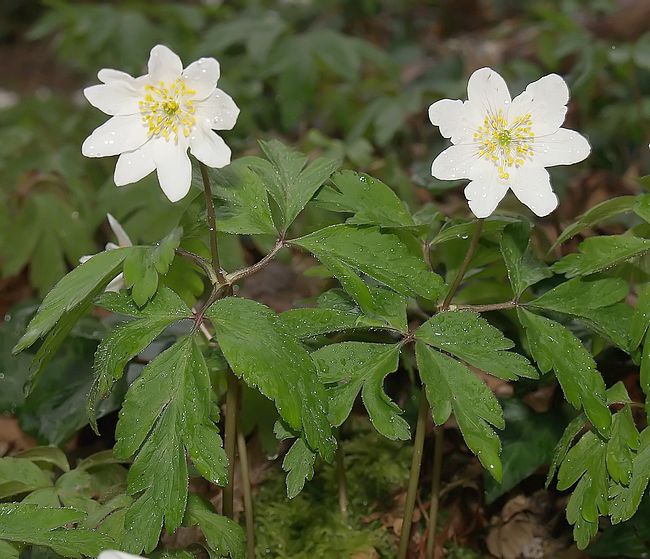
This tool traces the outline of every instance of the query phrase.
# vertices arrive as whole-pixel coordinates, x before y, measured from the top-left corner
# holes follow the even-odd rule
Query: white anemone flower
[[[112,117],[92,133],[83,143],[82,153],[89,157],[119,156],[114,175],[115,185],[120,186],[138,181],[155,170],[162,190],[172,203],[182,199],[190,189],[192,170],[187,151],[208,167],[219,168],[228,165],[231,157],[231,151],[222,138],[212,131],[233,129],[240,110],[231,97],[216,87],[220,74],[220,64],[213,58],[201,58],[184,69],[180,58],[166,46],[158,45],[152,49],[148,63],[148,74],[135,78],[121,71],[106,69],[99,70],[98,77],[102,84],[86,88],[83,93],[91,104]]]
[[[477,218],[485,218],[492,214],[509,189],[538,216],[546,216],[558,206],[558,200],[552,189],[546,167],[576,163],[586,158],[590,152],[590,145],[583,136],[572,130],[561,128],[566,116],[569,91],[565,81],[557,74],[550,74],[527,86],[524,92],[512,99],[504,79],[490,68],[483,68],[473,72],[467,84],[468,101],[444,99],[433,103],[429,109],[430,120],[453,145],[438,155],[432,165],[432,176],[442,180],[470,179],[464,191],[470,208]]]
[[[146,558],[139,556],[118,551],[111,550],[107,550],[100,553],[97,559],[146,559]]]
[[[106,243],[105,250],[108,251],[113,250],[117,248],[130,247],[132,246],[132,241],[120,223],[109,213],[107,217],[110,227],[117,239],[117,244],[110,242]],[[126,287],[123,274],[121,273],[109,283],[105,289],[105,291],[118,292]],[[95,255],[87,255],[80,258],[80,262],[83,263],[92,258]]]

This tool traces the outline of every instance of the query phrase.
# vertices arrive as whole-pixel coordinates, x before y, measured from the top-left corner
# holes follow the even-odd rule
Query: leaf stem
[[[246,536],[247,559],[255,559],[255,542],[254,519],[253,503],[250,478],[246,440],[242,430],[238,428],[237,437],[237,441],[240,469],[242,481],[245,518]]]
[[[202,257],[196,254],[179,247],[175,249],[176,254],[198,266],[202,269],[209,279],[212,285],[218,285],[220,282],[214,269],[209,262]]]
[[[420,397],[411,467],[406,499],[397,559],[406,559],[409,545],[412,520],[413,516],[419,482],[419,475],[421,466],[425,435],[425,430],[429,407],[424,389],[422,389]]]
[[[210,180],[206,165],[199,161],[199,163],[203,184],[208,217],[208,226],[210,238],[210,245],[212,260],[212,266],[220,284],[225,283],[220,263],[217,240],[216,217],[215,209],[211,191]]]
[[[226,275],[224,280],[227,285],[231,285],[240,280],[256,273],[269,264],[281,249],[285,246],[285,242],[283,238],[279,238],[276,242],[272,250],[258,262],[250,266]]]
[[[448,309],[452,299],[459,287],[469,267],[471,260],[479,241],[484,222],[484,218],[479,218],[476,223],[476,226],[469,246],[464,259],[455,277],[443,302],[441,308],[443,311]]]
[[[224,445],[226,454],[228,461],[228,484],[223,490],[223,495],[222,514],[228,518],[233,519],[234,514],[233,498],[234,500],[234,482],[237,433],[237,410],[239,402],[239,383],[233,372],[228,369],[226,373],[227,382],[226,403],[226,412],[224,432]]]
[[[523,305],[515,301],[506,301],[508,302],[490,304],[480,305],[450,305],[445,309],[440,310],[469,310],[477,312],[486,312],[498,310],[504,310],[517,308]]]
[[[340,436],[337,437],[336,460],[336,469],[338,484],[338,495],[339,509],[341,514],[345,519],[348,515],[348,495],[347,480],[344,461],[344,453]]]
[[[428,523],[428,536],[425,559],[434,559],[435,540],[438,512],[439,508],[442,464],[444,439],[443,425],[434,426],[434,456],[432,478],[432,489],[430,503],[430,509]]]

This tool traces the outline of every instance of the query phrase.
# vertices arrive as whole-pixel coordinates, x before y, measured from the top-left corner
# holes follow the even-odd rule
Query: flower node
[[[162,137],[166,140],[173,139],[178,140],[179,132],[188,138],[196,122],[194,102],[193,98],[197,91],[187,88],[183,79],[179,78],[168,85],[161,81],[158,85],[145,85],[145,96],[139,103],[139,107],[142,118],[151,136]]]

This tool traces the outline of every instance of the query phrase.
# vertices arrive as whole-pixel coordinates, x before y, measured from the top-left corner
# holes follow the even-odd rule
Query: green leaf
[[[30,460],[26,458],[5,457],[0,459],[0,499],[16,495],[33,491],[40,488],[50,487],[52,483],[50,476]]]
[[[576,437],[583,429],[587,420],[586,416],[582,412],[571,420],[565,429],[555,448],[544,487],[548,488],[560,465],[563,461],[571,446],[571,444]]]
[[[562,283],[525,305],[578,316],[584,316],[584,311],[613,305],[624,299],[628,293],[628,287],[627,282],[620,278],[575,278]]]
[[[640,255],[650,250],[650,240],[628,235],[612,235],[608,236],[591,237],[579,244],[579,254],[569,254],[553,265],[553,270],[558,273],[563,273],[569,278],[592,274],[614,266],[632,258]]]
[[[330,419],[333,425],[339,426],[348,418],[359,391],[371,422],[378,432],[390,439],[408,440],[410,436],[410,429],[407,421],[401,417],[402,411],[386,394],[383,387],[385,377],[397,370],[401,344],[386,344],[355,342],[345,342],[326,346],[311,354],[317,365],[320,379],[327,385],[333,385],[328,388]]]
[[[98,299],[97,304],[114,312],[138,318],[137,320],[115,327],[101,342],[95,355],[94,378],[88,397],[87,411],[93,429],[97,431],[95,411],[98,402],[108,396],[114,383],[121,378],[125,367],[130,360],[144,350],[166,327],[179,320],[191,316],[191,311],[187,306],[174,292],[167,288],[162,288],[144,307],[139,308],[125,292],[115,293],[106,293]]]
[[[612,523],[616,524],[630,519],[636,511],[646,490],[650,477],[650,428],[645,427],[640,436],[640,442],[637,453],[634,456],[632,469],[632,473],[629,485],[625,486],[615,483],[610,489],[610,497],[612,498],[610,506],[610,511]]]
[[[514,346],[513,342],[503,336],[502,332],[491,325],[477,313],[469,311],[447,311],[436,314],[419,327],[416,333],[416,339],[453,355],[482,370],[504,379],[513,380],[519,377],[537,378],[537,373],[525,357],[513,352],[506,351]]]
[[[529,287],[553,275],[548,267],[535,258],[530,247],[530,226],[528,222],[521,221],[506,225],[500,243],[500,247],[516,300]]]
[[[555,412],[536,413],[521,401],[513,398],[503,401],[504,415],[506,428],[501,435],[502,448],[501,457],[503,468],[503,476],[501,484],[496,483],[491,477],[485,477],[486,502],[490,504],[535,472],[539,467],[549,462],[553,454],[553,450],[561,434],[561,422]]]
[[[591,355],[577,338],[568,330],[557,322],[534,314],[524,309],[518,309],[518,316],[527,333],[531,354],[543,373],[554,370],[561,387],[568,402],[577,409],[583,409],[591,422],[601,433],[607,434],[611,423],[611,416],[606,402],[604,381],[596,369],[596,365]]]
[[[159,283],[159,276],[167,273],[175,255],[175,249],[179,246],[182,233],[182,228],[176,228],[155,246],[142,246],[132,247],[130,253],[124,261],[124,277],[126,287],[131,289],[131,296],[136,304],[141,308],[156,293]]]
[[[574,223],[564,229],[551,248],[551,250],[584,230],[589,228],[601,222],[621,214],[629,212],[633,210],[637,200],[637,196],[622,196],[607,200],[596,205],[580,216],[577,219]]]
[[[201,474],[211,482],[220,485],[226,483],[227,475],[226,458],[217,429],[211,418],[211,387],[208,371],[202,354],[192,337],[181,339],[149,363],[128,391],[116,430],[116,443],[114,450],[117,457],[126,458],[135,454],[135,459],[129,471],[129,494],[134,495],[142,492],[126,516],[126,525],[129,532],[129,549],[150,551],[156,546],[163,518],[170,533],[180,525],[184,514],[188,487],[188,471],[186,461],[186,451]]]
[[[431,242],[432,246],[454,240],[467,239],[471,236],[476,228],[476,221],[469,221],[469,222],[445,224],[441,230],[437,233]],[[482,235],[497,232],[503,230],[506,226],[512,223],[518,223],[518,221],[511,218],[488,218],[483,222]]]
[[[632,351],[640,345],[650,324],[650,285],[646,285],[639,289],[637,304],[630,324],[630,351]]]
[[[234,234],[275,234],[276,230],[273,221],[266,190],[264,185],[259,175],[249,168],[246,159],[233,161],[230,165],[221,169],[208,168],[208,174],[211,180],[211,188],[215,203],[218,230]],[[200,171],[196,168],[193,177],[193,181],[202,191],[203,183]]]
[[[286,480],[287,494],[288,498],[291,499],[298,495],[302,490],[306,481],[312,480],[314,473],[314,466],[316,455],[307,445],[302,438],[298,438],[294,442],[284,458],[282,464],[282,468],[287,474]]]
[[[283,230],[286,231],[291,224],[320,187],[340,165],[339,160],[325,157],[318,158],[307,164],[307,157],[300,153],[292,150],[277,140],[259,141],[260,147],[269,161],[260,160],[251,166],[260,177],[281,211],[283,219]]]
[[[16,503],[0,504],[0,540],[44,546],[50,548],[62,556],[77,559],[81,559],[82,555],[91,557],[95,557],[103,550],[115,548],[115,541],[100,532],[78,528],[66,530],[65,525],[81,522],[86,515],[82,512],[68,508],[53,508],[39,507],[35,505]]]
[[[608,471],[611,478],[614,482],[624,485],[629,485],[632,473],[633,451],[637,449],[639,445],[639,434],[634,423],[631,411],[630,406],[626,405],[618,412],[613,417],[610,439],[607,443],[607,453],[606,458]]]
[[[303,432],[310,447],[318,452],[328,461],[332,458],[335,445],[326,413],[326,398],[324,388],[318,379],[315,365],[308,353],[298,340],[289,334],[273,311],[260,303],[245,299],[230,297],[219,301],[209,308],[207,314],[215,327],[218,343],[233,371],[249,385],[255,387],[263,394],[274,401],[281,416],[294,430]]]
[[[241,526],[229,518],[216,514],[209,504],[196,495],[191,494],[188,499],[188,503],[185,521],[185,525],[198,525],[205,536],[211,559],[229,555],[233,559],[245,559],[245,541],[244,532]]]
[[[346,225],[334,225],[290,242],[312,252],[328,268],[331,261],[338,262],[342,265],[359,273],[365,274],[405,296],[420,296],[433,302],[440,297],[445,287],[441,277],[428,270],[422,258],[414,256],[406,245],[395,234],[381,233],[378,227],[366,227],[362,228]],[[338,270],[331,270],[340,279]]]
[[[18,548],[12,545],[7,542],[0,540],[0,556],[6,559],[19,559],[20,552]]]
[[[501,446],[499,438],[490,425],[500,429],[505,427],[502,410],[495,396],[479,378],[461,363],[429,347],[419,340],[416,344],[416,357],[421,379],[424,384],[426,395],[432,410],[434,422],[438,425],[445,423],[453,411],[457,423],[467,445],[494,479],[500,482],[502,478],[502,466],[499,456]]]
[[[640,380],[639,378],[640,385],[646,397],[646,403],[650,398],[650,329],[646,333],[643,345],[642,352],[640,372]]]
[[[363,225],[378,225],[384,227],[402,227],[415,225],[414,221],[404,204],[393,190],[380,181],[368,175],[346,170],[332,176],[333,186],[325,186],[318,194],[315,200],[318,206],[331,211],[355,214],[345,221],[350,224]]]
[[[15,455],[16,458],[27,459],[34,463],[47,465],[50,464],[55,466],[64,472],[70,471],[70,467],[65,453],[59,448],[55,446],[37,446],[20,452]]]
[[[89,307],[94,298],[117,274],[124,260],[132,249],[128,248],[122,248],[99,253],[73,270],[58,282],[41,303],[37,313],[30,322],[25,333],[13,349],[15,354],[29,347],[39,338],[46,334],[67,314],[76,310],[80,307],[85,308]]]

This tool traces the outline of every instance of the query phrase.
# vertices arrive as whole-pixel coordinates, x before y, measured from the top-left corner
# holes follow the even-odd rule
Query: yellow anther
[[[168,84],[162,81],[157,85],[150,84],[146,85],[144,98],[138,103],[143,123],[146,125],[150,135],[162,137],[166,140],[172,139],[177,140],[179,136],[179,128],[185,138],[190,136],[191,130],[196,123],[194,101],[192,97],[196,94],[195,90],[188,89],[183,79],[179,78]]]

